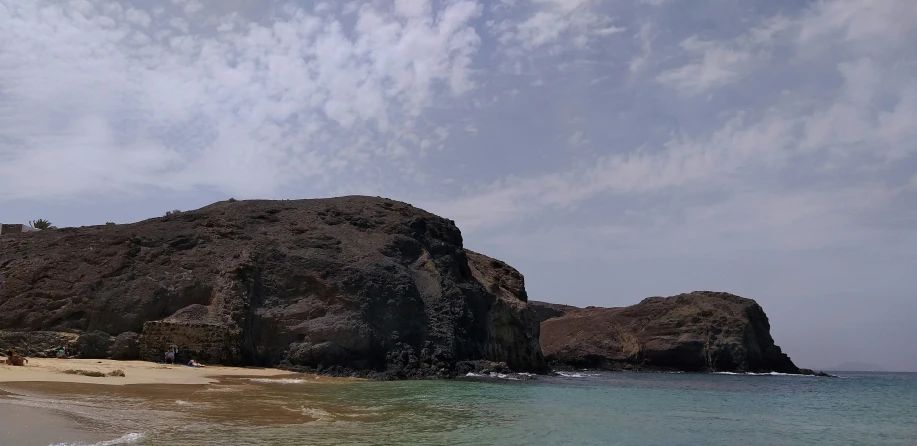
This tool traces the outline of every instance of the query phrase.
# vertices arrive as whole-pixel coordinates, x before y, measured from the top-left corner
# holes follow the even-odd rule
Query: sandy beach
[[[271,377],[287,375],[292,373],[275,369],[210,366],[202,368],[194,368],[181,365],[160,364],[141,361],[128,361],[76,359],[28,358],[29,362],[23,367],[0,364],[0,382],[55,382],[112,385],[145,384],[212,384],[222,377]],[[67,370],[79,370],[100,372],[105,374],[117,370],[124,371],[124,377],[107,376],[103,377],[95,377],[63,373]]]
[[[159,407],[156,418],[186,410],[207,411],[210,398],[235,398],[239,393],[256,389],[245,383],[252,379],[282,379],[291,378],[316,380],[320,377],[292,373],[275,369],[210,366],[200,368],[135,361],[72,359],[28,358],[29,362],[23,367],[0,364],[0,445],[33,445],[44,446],[51,444],[119,444],[132,442],[129,437],[123,441],[113,439],[123,436],[138,435],[101,420],[111,419],[111,410],[135,414],[127,418],[141,420],[153,413],[144,411],[148,407]],[[117,370],[124,371],[124,376],[108,376],[96,377],[64,373],[68,370],[108,373]],[[134,408],[132,412],[124,412],[126,400],[143,401],[142,409]],[[232,380],[232,385],[219,384],[229,378],[244,378]],[[329,379],[321,382],[333,382],[339,380]]]

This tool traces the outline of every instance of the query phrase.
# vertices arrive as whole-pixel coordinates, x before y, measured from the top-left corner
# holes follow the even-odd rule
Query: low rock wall
[[[177,346],[178,352],[175,362],[186,363],[191,359],[204,363],[228,365],[241,365],[241,351],[236,335],[224,326],[215,324],[160,321],[145,322],[139,341],[140,353],[140,359],[155,362],[163,362],[166,351],[172,346]]]

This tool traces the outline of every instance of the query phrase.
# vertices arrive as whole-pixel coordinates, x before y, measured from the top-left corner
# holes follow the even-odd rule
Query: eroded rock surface
[[[397,378],[406,377],[453,376],[458,362],[482,360],[508,364],[517,371],[542,371],[545,367],[519,273],[503,263],[464,251],[461,233],[454,223],[406,204],[381,198],[344,197],[318,200],[220,202],[195,211],[182,212],[129,225],[109,225],[0,236],[0,330],[101,332],[113,337],[129,332],[139,333],[139,353],[143,359],[159,361],[170,344],[176,344],[180,353],[204,362],[238,365],[275,365],[340,374],[352,373]]]
[[[535,301],[529,302],[529,306],[535,314],[535,318],[538,324],[540,324],[549,319],[560,317],[571,311],[579,310],[579,308],[574,306]]]
[[[541,325],[541,345],[548,362],[557,367],[577,367],[605,369],[758,372],[800,373],[798,369],[773,341],[767,316],[756,301],[725,293],[703,291],[668,297],[650,297],[633,306],[617,308],[565,308],[560,316],[546,319]]]

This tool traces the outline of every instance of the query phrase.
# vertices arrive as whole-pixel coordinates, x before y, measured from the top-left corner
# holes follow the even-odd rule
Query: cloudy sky
[[[874,362],[888,369],[917,370],[917,58],[917,5],[912,0],[754,1],[714,0],[409,0],[352,2],[232,0],[0,0],[0,222],[22,222],[41,217],[63,226],[135,221],[228,198],[300,198],[355,194],[379,195],[404,200],[458,221],[468,247],[505,260],[524,272],[532,298],[578,305],[622,306],[646,297],[703,289],[728,291],[756,299],[770,315],[774,337],[800,365],[825,368],[844,361]]]

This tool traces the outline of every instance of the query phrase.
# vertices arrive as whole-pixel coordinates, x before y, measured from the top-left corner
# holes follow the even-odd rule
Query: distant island
[[[825,368],[825,370],[836,371],[863,372],[885,372],[886,370],[882,367],[874,363],[858,362],[846,362],[829,368]]]

